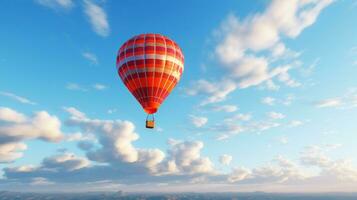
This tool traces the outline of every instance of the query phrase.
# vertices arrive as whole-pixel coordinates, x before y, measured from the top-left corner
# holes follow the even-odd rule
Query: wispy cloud
[[[322,100],[316,103],[316,107],[320,108],[331,107],[337,107],[341,105],[342,104],[341,99],[337,98],[330,98],[332,99],[328,99]]]
[[[87,16],[89,21],[91,24],[93,30],[99,35],[103,37],[109,36],[110,30],[109,24],[107,19],[107,15],[104,9],[100,6],[95,3],[91,0],[84,0],[84,11]]]
[[[349,109],[357,107],[357,89],[355,88],[351,88],[353,89],[350,89],[343,95],[325,99],[315,102],[315,107],[320,108],[334,108]]]
[[[95,90],[104,90],[108,88],[107,86],[99,83],[97,83],[92,86]]]
[[[73,0],[35,0],[35,2],[43,6],[48,7],[52,9],[62,9],[69,10],[74,7],[74,3]]]
[[[193,125],[198,128],[199,128],[203,126],[208,122],[208,118],[204,117],[197,116],[191,115],[190,116],[190,120]]]
[[[261,103],[271,106],[273,106],[274,105],[276,100],[274,99],[276,98],[270,97],[264,97],[263,99],[262,97]]]
[[[13,93],[0,91],[0,95],[8,97],[17,101],[24,104],[28,104],[35,105],[36,103],[24,97],[19,96]]]
[[[235,105],[221,105],[219,106],[214,106],[212,109],[213,111],[218,112],[228,112],[226,113],[234,112],[238,110],[238,107]]]
[[[22,151],[26,150],[27,146],[24,142],[27,140],[36,139],[40,139],[46,141],[53,142],[57,142],[61,140],[63,136],[61,129],[61,123],[59,119],[55,116],[51,116],[45,111],[41,111],[36,113],[32,116],[27,116],[12,109],[4,107],[0,107],[0,163],[12,162],[17,159],[22,157],[23,154]]]
[[[109,87],[105,85],[100,83],[96,83],[90,86],[83,86],[77,83],[67,83],[66,88],[66,89],[75,91],[79,91],[86,92],[90,90],[91,89],[101,91],[105,90]]]
[[[281,113],[275,112],[272,111],[272,112],[267,113],[267,116],[270,118],[275,120],[276,119],[281,119],[285,118],[285,115]]]
[[[67,83],[66,88],[66,89],[71,90],[78,91],[82,91],[84,92],[89,90],[85,88],[77,83]]]
[[[83,52],[82,55],[83,57],[93,64],[98,64],[98,59],[96,55],[90,52]]]
[[[215,82],[213,81],[209,81],[202,79],[193,83],[191,87],[185,89],[185,93],[188,95],[192,96],[199,95],[208,95],[208,97],[203,100],[200,105],[203,106],[209,104],[220,102],[226,99],[227,96],[237,88],[237,87],[236,83],[228,79],[227,79],[220,81]]]

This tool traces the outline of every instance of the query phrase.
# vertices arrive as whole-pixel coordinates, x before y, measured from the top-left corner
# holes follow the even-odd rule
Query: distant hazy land
[[[128,194],[121,192],[95,193],[61,193],[28,193],[12,192],[2,191],[0,194],[0,200],[78,200],[147,200],[211,200],[215,199],[222,200],[357,200],[357,193],[337,193],[315,194],[288,194],[256,193],[161,193],[163,194],[155,193],[128,193]]]

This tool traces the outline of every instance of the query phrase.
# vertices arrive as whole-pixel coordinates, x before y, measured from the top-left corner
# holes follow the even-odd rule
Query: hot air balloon
[[[120,77],[126,87],[141,105],[143,109],[147,114],[146,123],[146,128],[154,128],[155,124],[154,114],[179,81],[184,69],[184,56],[179,46],[172,40],[160,34],[142,34],[133,37],[124,43],[120,48],[118,52],[116,63],[117,70]]]

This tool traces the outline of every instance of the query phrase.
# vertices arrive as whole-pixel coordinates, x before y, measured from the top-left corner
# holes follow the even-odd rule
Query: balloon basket
[[[150,116],[149,114],[146,119],[146,128],[153,129],[155,126],[155,122],[154,115],[152,115],[152,119],[149,119],[149,115]]]
[[[155,125],[155,121],[151,120],[146,120],[146,128],[153,129]]]

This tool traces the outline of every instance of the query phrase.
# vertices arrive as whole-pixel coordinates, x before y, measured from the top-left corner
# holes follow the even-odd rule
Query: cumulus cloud
[[[168,157],[166,161],[161,164],[161,172],[159,173],[166,174],[188,174],[207,173],[211,173],[215,170],[212,161],[207,157],[203,157],[199,154],[204,145],[202,141],[172,141],[168,143],[172,146],[168,152]]]
[[[232,183],[251,184],[277,183],[285,183],[298,180],[303,180],[307,178],[307,174],[302,170],[293,162],[281,156],[279,156],[272,161],[272,162],[267,165],[258,167],[251,169],[240,167],[235,168],[228,176],[228,181]]]
[[[84,11],[88,18],[88,19],[92,26],[92,29],[99,35],[103,37],[105,37],[109,35],[110,29],[107,17],[107,15],[104,9],[103,8],[92,1],[90,0],[84,0]]]
[[[277,0],[273,0],[264,12],[260,13],[241,19],[232,14],[228,16],[219,29],[215,31],[219,41],[215,48],[215,53],[222,65],[229,72],[220,81],[210,82],[206,80],[198,80],[189,88],[185,90],[188,95],[204,94],[208,96],[202,103],[202,105],[219,102],[225,100],[227,96],[238,88],[246,88],[264,84],[264,88],[271,90],[278,90],[280,86],[275,83],[278,82],[290,87],[297,87],[302,84],[293,79],[290,74],[290,70],[299,66],[300,62],[297,60],[299,55],[291,50],[283,43],[282,38],[287,38],[294,39],[306,28],[314,24],[321,11],[333,2],[333,0],[318,0],[314,1],[296,0],[291,1]],[[281,60],[285,61],[280,64],[276,62]]]
[[[203,143],[198,141],[188,142],[184,142],[178,141],[174,142],[170,142],[170,148],[168,151],[168,156],[165,156],[165,153],[159,149],[143,149],[135,147],[132,143],[139,139],[139,135],[135,131],[135,127],[133,123],[128,121],[112,120],[106,120],[90,119],[83,113],[72,107],[65,109],[72,115],[67,123],[70,126],[80,127],[81,131],[87,133],[96,134],[98,138],[99,147],[90,146],[89,149],[85,147],[81,149],[87,149],[87,157],[91,160],[102,163],[108,163],[119,168],[121,165],[124,171],[129,174],[141,173],[152,174],[170,174],[175,173],[179,174],[192,173],[207,172],[211,170],[213,166],[211,162],[208,158],[203,158],[200,156],[200,152],[203,147]]]
[[[26,116],[23,114],[9,108],[4,107],[0,107],[0,121],[4,121],[11,122],[20,123],[26,121]]]
[[[41,168],[54,170],[61,171],[72,171],[80,169],[86,167],[88,167],[90,163],[86,158],[80,157],[76,157],[74,154],[70,153],[65,153],[63,154],[54,156],[46,158],[43,160]]]
[[[312,166],[317,167],[321,170],[319,175],[323,177],[333,178],[342,181],[357,181],[357,167],[353,166],[352,161],[347,159],[334,160],[325,154],[329,149],[315,145],[313,146],[309,146],[305,148],[305,149],[301,154],[300,161],[306,166]]]
[[[28,147],[22,142],[31,139],[40,139],[46,141],[52,142],[56,142],[60,141],[63,137],[63,133],[61,131],[61,123],[59,119],[55,116],[51,115],[45,111],[36,112],[34,115],[29,117],[10,108],[6,108],[2,107],[0,110],[0,162],[11,162],[21,157],[22,157],[22,151]]]
[[[159,149],[136,148],[133,143],[140,138],[136,132],[134,124],[128,121],[91,119],[82,112],[72,107],[68,107],[64,109],[71,115],[66,124],[74,128],[78,128],[84,134],[95,134],[97,138],[97,143],[92,143],[88,140],[78,143],[85,152],[86,157],[80,157],[68,152],[44,158],[42,162],[39,166],[27,166],[9,167],[4,169],[5,176],[10,180],[17,179],[23,182],[31,183],[35,177],[44,177],[47,181],[56,183],[63,182],[69,183],[88,181],[119,180],[126,183],[136,183],[164,181],[189,181],[200,176],[214,174],[215,170],[212,161],[207,157],[200,155],[204,145],[202,141],[189,141],[169,140],[169,148],[166,154]],[[86,145],[81,143],[86,141]],[[94,161],[92,165],[90,161]]]
[[[21,103],[26,104],[35,105],[36,103],[24,97],[19,96],[15,94],[8,92],[6,92],[0,91],[0,95],[3,96],[8,97],[12,99]]]
[[[4,180],[19,181],[25,186],[32,185],[36,179],[42,186],[41,182],[53,184],[63,183],[71,185],[77,183],[81,184],[86,183],[109,183],[115,181],[122,184],[146,184],[175,183],[175,187],[198,184],[203,187],[195,189],[204,189],[212,184],[216,187],[221,185],[224,188],[237,187],[242,188],[255,186],[267,191],[273,187],[279,190],[290,188],[290,191],[306,191],[306,187],[311,191],[316,191],[316,188],[311,188],[311,185],[319,184],[319,189],[328,191],[338,185],[355,184],[357,181],[357,169],[350,160],[334,160],[325,155],[324,147],[312,146],[305,149],[301,154],[301,161],[303,165],[299,165],[295,162],[280,155],[276,157],[267,163],[256,167],[248,168],[241,166],[236,166],[229,173],[218,172],[214,170],[213,165],[209,158],[201,156],[200,152],[203,147],[203,143],[198,141],[183,141],[170,139],[168,142],[170,146],[167,157],[163,161],[159,163],[156,172],[148,174],[144,171],[140,171],[134,163],[129,166],[125,166],[136,170],[135,173],[124,173],[126,169],[122,166],[112,165],[94,165],[90,164],[88,159],[74,155],[70,153],[59,154],[45,158],[39,166],[28,166],[8,167],[4,169]],[[318,170],[310,170],[309,167],[314,167]]]
[[[52,9],[63,9],[68,10],[74,7],[74,2],[71,0],[36,0],[37,3],[43,6],[48,7]]]
[[[251,176],[252,171],[248,169],[243,167],[236,167],[238,168],[234,168],[230,175],[228,177],[228,181],[232,183],[238,182],[246,179]]]
[[[26,150],[27,149],[27,145],[23,143],[17,142],[19,143],[14,142],[16,143],[8,143],[0,144],[0,163],[8,163],[13,161],[17,159],[22,157],[23,155],[22,151]]]
[[[303,30],[314,23],[322,10],[327,6],[332,3],[332,0],[305,1],[301,0],[288,1],[278,0],[274,0],[263,13],[259,13],[241,20],[234,15],[230,15],[223,24],[218,32],[222,39],[216,48],[216,54],[226,68],[228,68],[231,76],[238,79],[238,84],[240,88],[245,88],[267,82],[271,88],[278,88],[270,79],[277,77],[279,81],[284,83],[289,86],[294,87],[299,86],[299,83],[292,79],[288,73],[292,65],[269,67],[270,63],[267,57],[258,55],[267,51],[270,51],[274,60],[285,55],[290,51],[281,40],[282,37],[293,38],[297,37]],[[296,53],[292,57],[296,57]]]
[[[231,155],[224,154],[220,156],[219,160],[222,165],[230,165],[231,162],[233,158]]]
[[[203,126],[208,122],[208,118],[204,117],[194,116],[195,115],[190,115],[190,120],[193,125],[198,128],[202,127]]]

